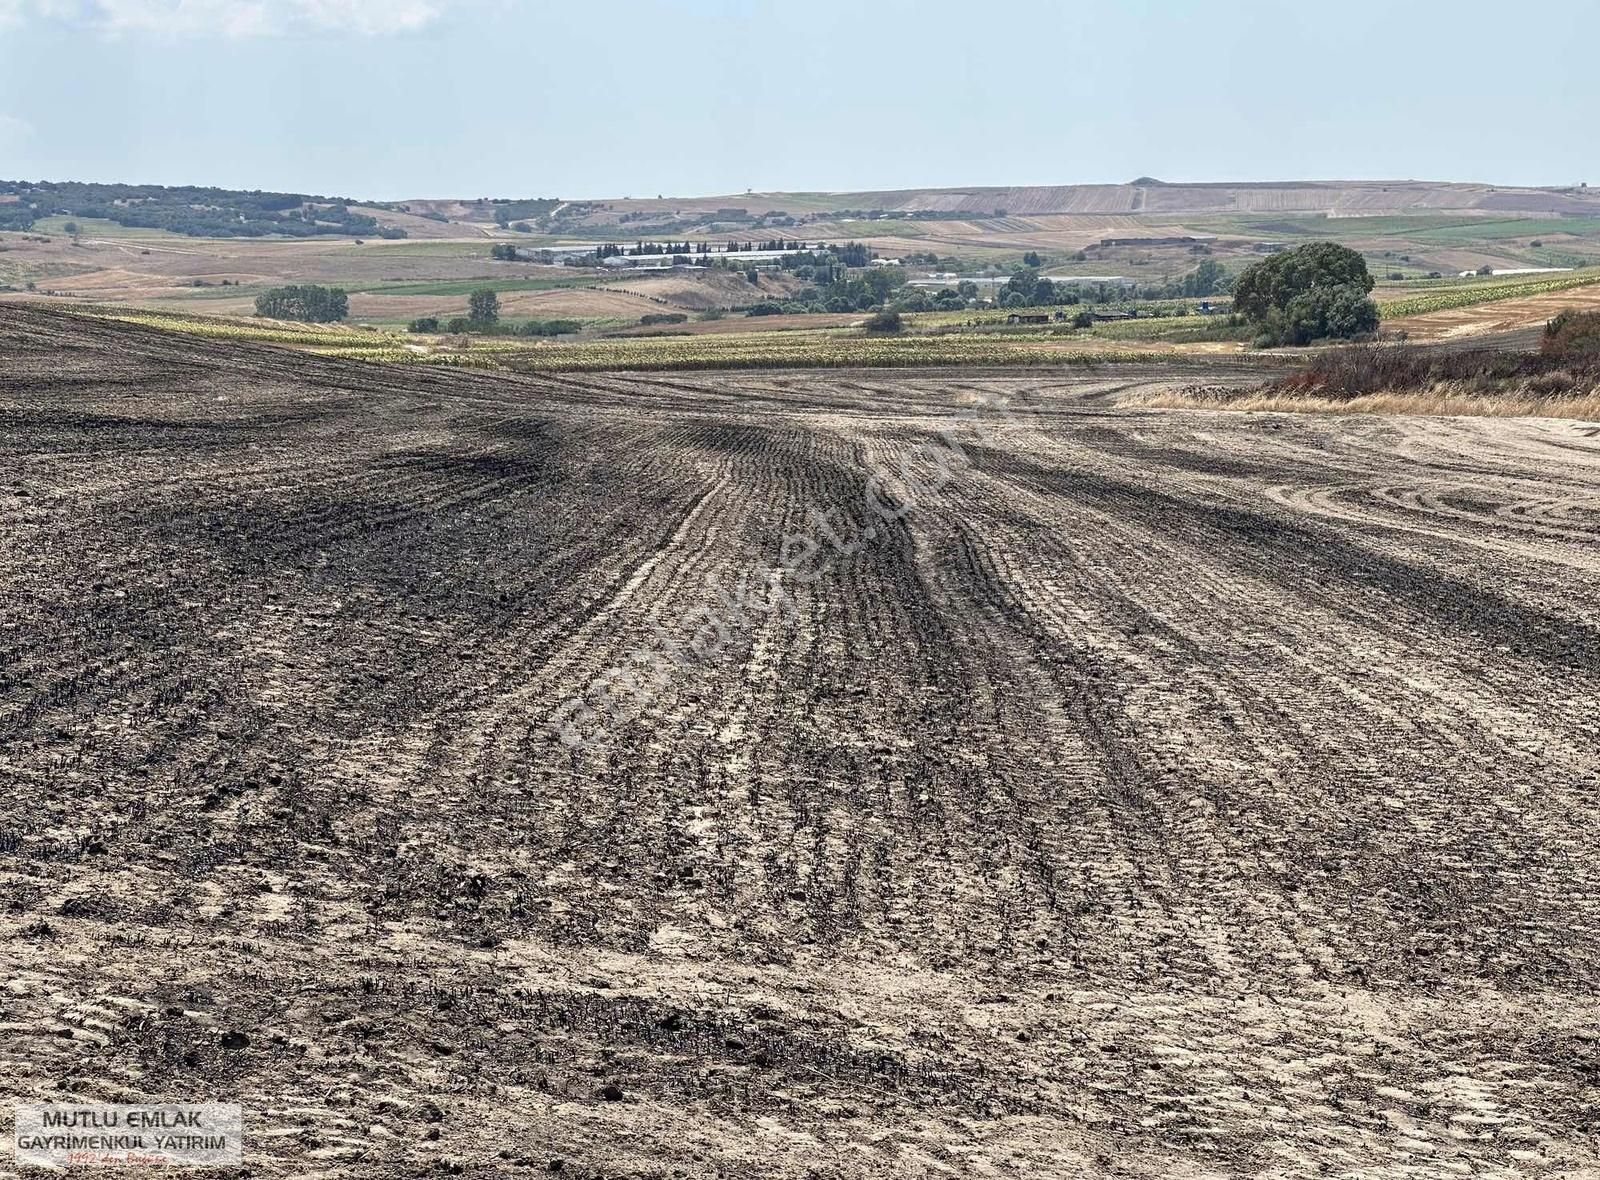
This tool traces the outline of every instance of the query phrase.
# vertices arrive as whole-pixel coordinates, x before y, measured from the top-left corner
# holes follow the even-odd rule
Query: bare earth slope
[[[0,1105],[91,1096],[242,1101],[254,1176],[511,1175],[755,1177],[1592,1175],[1600,1167],[1595,963],[1600,944],[1600,440],[1567,422],[1243,416],[1118,409],[1116,394],[1176,376],[1132,367],[1026,375],[812,373],[527,380],[342,364],[4,308],[0,320]],[[574,750],[551,734],[552,714],[654,633],[687,643],[685,615],[775,556],[813,508],[859,548],[784,582],[787,607],[728,620],[721,652],[671,666],[636,715]],[[871,469],[922,496],[866,539]]]
[[[992,186],[829,193],[748,193],[724,196],[608,199],[602,204],[611,212],[744,210],[753,213],[779,210],[798,215],[845,209],[930,210],[989,217],[997,208],[1011,215],[1076,214],[1325,213],[1332,217],[1440,211],[1492,214],[1593,215],[1600,207],[1600,191],[1576,188],[1522,188],[1482,184],[1401,180],[1397,181],[1311,181],[1192,183],[1135,182],[1130,183],[1028,186]]]

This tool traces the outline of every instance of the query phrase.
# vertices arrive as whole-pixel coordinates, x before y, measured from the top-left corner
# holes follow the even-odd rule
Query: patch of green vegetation
[[[1600,233],[1600,218],[1573,218],[1551,219],[1524,218],[1492,221],[1477,221],[1420,230],[1411,235],[1420,241],[1455,246],[1470,245],[1477,242],[1495,242],[1522,238],[1533,239],[1560,233],[1579,236]]]
[[[1176,317],[1097,324],[1088,330],[1088,334],[1099,339],[1156,341],[1167,343],[1233,342],[1250,340],[1254,333],[1249,326],[1236,322],[1229,315]]]
[[[107,219],[56,215],[35,219],[31,233],[55,236],[67,236],[69,232],[66,227],[70,224],[77,224],[79,236],[87,239],[102,238],[155,239],[182,240],[183,235],[162,229],[125,226]]]
[[[10,261],[4,255],[0,255],[0,284],[23,290],[29,282],[44,284],[46,280],[61,278],[87,273],[94,268],[55,262],[36,262]]]
[[[1442,241],[1448,245],[1466,245],[1475,241],[1503,241],[1509,238],[1535,238],[1554,237],[1555,233],[1569,233],[1575,237],[1585,237],[1600,232],[1600,217],[1561,217],[1557,220],[1546,217],[1523,217],[1514,221],[1481,222],[1418,232],[1415,236],[1425,241]]]
[[[494,201],[493,215],[496,222],[503,226],[517,222],[528,222],[547,217],[562,203],[558,198],[537,198],[521,200],[500,200]]]

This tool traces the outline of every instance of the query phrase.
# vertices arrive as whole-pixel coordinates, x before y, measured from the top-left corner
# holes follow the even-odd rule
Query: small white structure
[[[1574,269],[1569,267],[1545,267],[1543,268],[1499,268],[1491,269],[1489,273],[1492,276],[1508,276],[1565,272]],[[1467,278],[1478,277],[1481,272],[1473,270],[1460,272],[1460,277]]]

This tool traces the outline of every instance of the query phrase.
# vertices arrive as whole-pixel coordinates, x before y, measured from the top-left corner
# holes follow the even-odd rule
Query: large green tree
[[[1262,341],[1271,344],[1304,344],[1316,339],[1356,337],[1376,331],[1379,311],[1369,297],[1375,283],[1361,254],[1332,242],[1318,242],[1276,254],[1244,270],[1234,286],[1235,311],[1260,327]]]
[[[1204,297],[1216,294],[1223,285],[1226,278],[1225,268],[1213,259],[1202,260],[1197,268],[1183,279],[1184,295],[1188,297]]]
[[[469,319],[476,326],[492,325],[498,322],[500,309],[497,293],[492,289],[486,288],[473,291],[469,297]]]
[[[893,292],[906,284],[907,277],[903,267],[882,267],[869,270],[862,275],[862,279],[872,297],[874,303],[882,303]]]
[[[1039,275],[1037,269],[1029,267],[1019,267],[1014,269],[1011,276],[1006,283],[1005,290],[1007,294],[1015,293],[1020,295],[1025,302],[1031,302],[1037,285],[1039,281]]]

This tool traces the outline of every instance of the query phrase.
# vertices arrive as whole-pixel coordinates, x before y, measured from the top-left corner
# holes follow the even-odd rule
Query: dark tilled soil
[[[1017,375],[830,373],[530,379],[348,364],[0,308],[0,1101],[210,1100],[245,1104],[251,1176],[905,1177],[1593,1175],[1600,1166],[1600,753],[1600,436],[1562,421],[1299,417],[1135,410],[1117,400],[1196,373],[1126,367]]]

